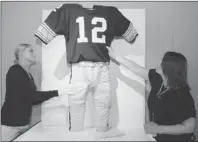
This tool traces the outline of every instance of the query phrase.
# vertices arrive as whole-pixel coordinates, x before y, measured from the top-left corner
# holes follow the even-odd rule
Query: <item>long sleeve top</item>
[[[33,78],[31,74],[29,76],[28,74],[20,65],[16,64],[16,65],[11,66],[8,71],[6,77],[6,92],[5,101],[2,107],[1,114],[1,123],[2,125],[11,126],[24,126],[29,124],[32,110],[32,106],[35,105],[39,104],[53,97],[58,96],[58,92],[57,90],[49,91],[37,91],[37,89]]]

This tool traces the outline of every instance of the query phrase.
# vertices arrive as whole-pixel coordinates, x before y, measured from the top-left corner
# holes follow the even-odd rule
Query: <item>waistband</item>
[[[84,62],[74,63],[73,62],[72,66],[78,66],[91,67],[97,67],[108,66],[111,64],[108,62],[96,62],[82,61]]]

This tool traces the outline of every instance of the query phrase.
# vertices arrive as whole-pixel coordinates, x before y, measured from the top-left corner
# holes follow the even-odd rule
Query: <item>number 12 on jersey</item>
[[[106,36],[104,35],[103,34],[101,38],[99,37],[97,37],[97,33],[101,32],[105,32],[105,31],[107,28],[107,24],[105,19],[103,18],[95,17],[91,20],[91,24],[94,25],[98,24],[96,23],[101,23],[101,27],[94,27],[91,32],[92,40],[93,43],[106,43]],[[79,17],[76,19],[76,23],[80,24],[79,25],[79,38],[77,38],[77,42],[80,43],[84,42],[88,42],[88,38],[85,35],[85,24],[84,17]]]

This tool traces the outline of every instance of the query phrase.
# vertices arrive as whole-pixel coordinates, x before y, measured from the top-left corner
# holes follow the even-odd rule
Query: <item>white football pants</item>
[[[93,95],[95,106],[95,112],[96,116],[95,125],[97,131],[107,131],[108,127],[109,113],[111,112],[109,111],[111,102],[110,93],[110,86],[109,67],[109,63],[95,62],[97,63],[89,62],[79,62],[81,63],[72,64],[71,71],[70,89],[70,93],[68,98],[69,100],[69,105],[70,127],[70,131],[82,131],[84,126],[85,108],[85,104],[87,96],[87,92],[90,87],[93,87],[94,90]]]

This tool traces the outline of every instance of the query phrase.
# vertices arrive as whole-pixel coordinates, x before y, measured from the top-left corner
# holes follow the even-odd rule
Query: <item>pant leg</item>
[[[103,132],[108,130],[108,126],[110,110],[111,103],[110,90],[110,82],[109,73],[109,69],[108,65],[105,65],[101,67],[100,66],[97,77],[97,82],[95,86],[95,92],[94,96],[96,111],[96,130],[99,131],[103,131]]]
[[[70,94],[68,95],[69,109],[69,115],[70,131],[74,132],[83,131],[84,127],[85,108],[85,106],[86,96],[88,88],[88,83],[84,74],[85,70],[87,70],[83,67],[78,65],[72,65],[72,76],[69,89],[70,90],[69,92]]]
[[[25,132],[28,128],[28,126],[14,127],[2,125],[2,141],[12,141],[13,140],[20,135]]]

